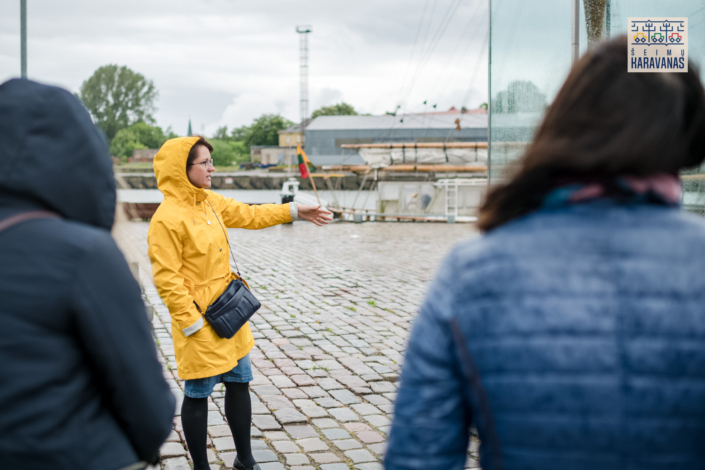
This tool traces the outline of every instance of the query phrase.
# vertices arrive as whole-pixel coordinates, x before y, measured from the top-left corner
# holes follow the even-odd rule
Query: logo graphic
[[[687,46],[688,18],[665,18],[651,17],[649,18],[628,18],[629,53],[628,64],[628,72],[649,72],[656,73],[681,72],[688,72],[688,50]]]

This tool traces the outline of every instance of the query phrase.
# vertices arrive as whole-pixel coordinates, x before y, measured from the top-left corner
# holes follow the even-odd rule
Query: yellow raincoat
[[[149,251],[155,285],[172,316],[172,333],[179,377],[186,380],[215,376],[231,370],[253,348],[254,340],[249,325],[245,325],[232,339],[220,338],[193,304],[194,299],[202,309],[213,303],[237,275],[231,272],[229,246],[225,235],[216,217],[227,228],[259,229],[292,221],[289,204],[247,205],[205,189],[196,188],[189,181],[186,172],[187,155],[198,137],[187,137],[169,140],[162,147],[154,159],[154,166],[159,189],[166,196],[151,221],[148,237]]]

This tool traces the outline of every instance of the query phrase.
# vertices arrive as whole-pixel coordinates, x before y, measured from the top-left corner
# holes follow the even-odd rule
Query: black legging
[[[256,462],[252,454],[250,439],[251,405],[248,383],[225,382],[225,414],[232,433],[237,453],[238,460],[248,469],[254,466]],[[210,470],[207,455],[207,432],[208,398],[191,398],[185,395],[182,407],[181,416],[184,435],[194,464],[194,470]]]

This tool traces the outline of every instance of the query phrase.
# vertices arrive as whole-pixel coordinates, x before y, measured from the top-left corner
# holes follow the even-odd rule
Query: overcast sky
[[[164,128],[171,126],[177,134],[184,134],[190,117],[195,131],[209,135],[220,125],[241,126],[264,113],[279,113],[293,121],[299,121],[299,40],[295,25],[310,24],[314,32],[309,35],[309,77],[310,111],[345,100],[362,113],[383,114],[401,104],[409,112],[421,112],[437,102],[439,109],[464,106],[472,109],[487,101],[487,0],[359,0],[352,2],[332,0],[264,0],[254,1],[226,0],[28,0],[28,78],[77,91],[96,68],[108,64],[125,65],[152,80],[159,91],[157,123]],[[0,82],[20,74],[20,33],[19,0],[2,0],[0,7]]]

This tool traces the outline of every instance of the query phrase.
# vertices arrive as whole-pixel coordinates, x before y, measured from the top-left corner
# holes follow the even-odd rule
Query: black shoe
[[[258,464],[254,464],[254,466],[250,468],[249,469],[242,464],[238,459],[236,456],[233,467],[234,470],[261,470],[260,466]]]

